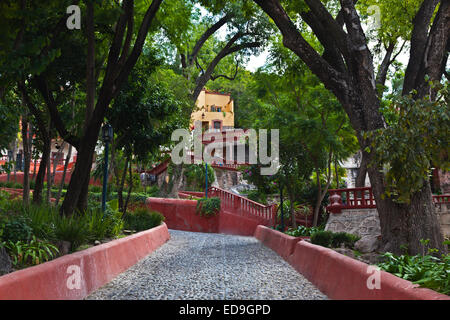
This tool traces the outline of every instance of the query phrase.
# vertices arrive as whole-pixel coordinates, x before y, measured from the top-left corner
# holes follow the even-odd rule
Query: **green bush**
[[[22,241],[20,240],[15,242],[9,241],[3,244],[11,258],[12,262],[14,266],[19,268],[28,266],[35,265],[48,261],[56,257],[59,251],[54,245],[47,241],[38,240],[34,235],[30,241]]]
[[[102,186],[93,185],[89,185],[88,190],[90,191],[88,192],[101,193],[102,191]]]
[[[29,225],[29,220],[24,217],[20,216],[15,216],[7,221],[4,226],[2,234],[2,240],[8,242],[27,241],[31,238],[33,234],[33,230]]]
[[[258,190],[249,190],[247,194],[247,198],[251,200],[262,204],[266,204],[267,202],[267,196],[263,193]]]
[[[221,203],[220,198],[216,197],[212,197],[208,198],[202,198],[197,200],[197,204],[196,208],[197,212],[198,213],[202,216],[208,217],[216,215],[220,210]]]
[[[291,236],[297,237],[306,236],[310,236],[314,233],[323,230],[321,227],[306,227],[302,225],[301,225],[296,228],[298,229],[290,229],[287,231],[285,233]]]
[[[326,247],[330,247],[332,242],[333,237],[333,233],[331,231],[327,231],[321,230],[323,231],[319,231],[312,234],[310,239],[312,244],[320,245]]]
[[[30,205],[22,207],[22,212],[23,216],[27,218],[29,222],[29,225],[32,229],[34,234],[40,239],[55,239],[55,227],[54,222],[59,214],[57,208],[50,206],[47,204],[39,204],[41,205],[30,204]]]
[[[147,230],[160,225],[164,220],[164,216],[160,213],[156,211],[151,211],[146,208],[139,208],[132,212],[128,213],[125,217],[125,228],[127,229],[139,231]]]
[[[378,264],[380,268],[399,277],[407,280],[419,285],[445,294],[450,295],[450,254],[443,255],[441,259],[430,255],[417,255],[413,256],[405,255],[397,256],[389,252],[383,254],[384,260],[383,262]]]
[[[360,237],[355,235],[343,232],[338,232],[340,233],[333,233],[331,245],[333,248],[337,248],[344,244],[344,246],[348,248],[353,249],[354,245],[354,243],[360,239]]]
[[[89,239],[89,231],[87,219],[83,219],[82,215],[76,214],[71,215],[73,216],[57,216],[55,220],[55,235],[56,239],[61,240],[67,241],[71,243],[71,251],[73,251],[80,245],[88,241]]]

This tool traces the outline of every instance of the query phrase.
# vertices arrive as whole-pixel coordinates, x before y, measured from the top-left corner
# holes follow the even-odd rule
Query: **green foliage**
[[[2,241],[10,241],[14,242],[21,241],[28,241],[32,236],[32,229],[29,225],[29,220],[24,217],[20,216],[16,216],[11,218],[5,223],[2,234]]]
[[[190,189],[192,191],[204,191],[205,187],[205,164],[189,164],[184,166],[184,175],[186,176],[187,184],[187,189]],[[215,181],[214,174],[214,169],[210,166],[208,166],[208,187]]]
[[[333,233],[330,231],[326,231],[322,230],[314,233],[311,235],[311,243],[318,245],[320,245],[326,247],[330,247],[332,242],[333,237]]]
[[[378,264],[380,268],[399,277],[410,281],[421,286],[449,295],[450,295],[450,254],[443,255],[441,259],[430,255],[414,255],[416,256],[403,255],[397,256],[389,252],[383,254],[384,260],[383,262]]]
[[[39,264],[50,260],[56,257],[59,251],[54,245],[47,241],[38,240],[34,235],[30,241],[23,241],[19,240],[15,242],[11,241],[8,241],[3,244],[11,258],[14,267],[20,268]]]
[[[353,249],[355,242],[359,240],[360,238],[359,236],[343,232],[338,232],[340,233],[333,233],[333,235],[331,245],[332,247],[337,248],[341,246],[342,244],[347,248]]]
[[[79,246],[89,240],[89,228],[88,221],[81,216],[82,215],[74,214],[71,216],[57,216],[54,222],[55,226],[55,236],[57,239],[67,241],[71,243],[71,251],[73,251]]]
[[[125,228],[132,230],[141,231],[153,228],[160,225],[164,221],[165,217],[160,213],[156,211],[151,211],[146,208],[139,208],[132,212],[128,213],[125,217]]]
[[[365,137],[370,139],[372,145],[366,150],[372,153],[372,166],[376,166],[384,169],[386,181],[386,191],[384,195],[402,203],[409,203],[412,194],[422,189],[425,181],[429,179],[433,165],[445,170],[450,168],[450,159],[447,154],[450,149],[450,111],[448,107],[450,100],[450,90],[447,85],[443,86],[438,85],[439,91],[437,101],[431,101],[427,98],[416,100],[410,95],[394,98],[390,106],[391,111],[396,114],[397,119],[387,128],[365,133]]]
[[[343,244],[346,248],[353,249],[354,243],[360,239],[360,237],[355,235],[343,232],[335,233],[328,231],[321,230],[311,234],[311,243],[319,245],[326,247],[334,248],[338,248]]]
[[[306,227],[302,225],[301,225],[296,228],[298,229],[292,229],[292,228],[286,231],[285,233],[291,236],[297,237],[301,237],[310,236],[315,233],[323,230],[323,228],[317,227]]]
[[[211,197],[207,198],[202,198],[197,200],[197,204],[196,208],[197,212],[198,213],[202,216],[206,217],[210,217],[216,215],[220,210],[221,205],[221,201],[220,198],[216,197]]]
[[[248,199],[249,199],[262,204],[267,204],[267,198],[266,194],[263,193],[258,190],[249,190],[246,195]]]

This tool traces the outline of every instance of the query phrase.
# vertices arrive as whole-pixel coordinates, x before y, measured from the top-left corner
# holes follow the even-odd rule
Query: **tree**
[[[380,97],[376,87],[376,79],[372,54],[367,44],[367,39],[353,0],[340,0],[339,5],[333,1],[337,12],[335,18],[320,0],[305,0],[302,6],[289,5],[287,12],[278,1],[272,0],[265,1],[255,0],[258,5],[271,17],[283,36],[283,44],[297,55],[337,98],[344,108],[355,131],[364,156],[371,160],[374,153],[367,153],[366,149],[371,143],[370,138],[365,138],[364,133],[384,128],[386,124],[380,111]],[[420,250],[420,239],[430,239],[430,245],[444,252],[443,239],[436,213],[433,206],[429,181],[422,176],[422,188],[411,195],[409,203],[398,204],[392,197],[382,197],[385,192],[385,176],[379,166],[371,166],[368,171],[379,213],[382,236],[383,250],[399,253],[401,245],[407,245],[410,254],[417,254]],[[444,72],[448,56],[450,1],[431,0],[422,2],[414,17],[411,35],[410,56],[403,84],[403,94],[408,94],[414,90],[415,99],[427,96],[431,99],[435,98],[436,94],[425,77],[433,81],[440,81]],[[307,23],[321,44],[323,54],[311,46],[288,15],[289,10],[299,13],[303,21]],[[433,20],[434,13],[437,8],[437,12]]]
[[[181,67],[181,71],[186,78],[193,82],[192,101],[196,101],[201,91],[208,81],[222,78],[230,80],[234,80],[239,69],[239,62],[247,55],[255,52],[266,43],[271,30],[271,25],[266,17],[257,6],[240,1],[235,2],[209,1],[202,1],[203,6],[208,10],[208,14],[203,17],[194,9],[192,2],[188,1],[174,1],[168,3],[170,13],[163,22],[164,33],[175,46]],[[217,36],[219,29],[227,27],[227,34],[225,40],[219,40]],[[228,65],[232,65],[231,72],[227,74],[229,70]],[[246,10],[242,10],[242,5],[246,5]],[[173,22],[174,14],[178,18]]]
[[[112,108],[108,110],[107,117],[114,129],[115,134],[115,140],[113,144],[113,152],[120,149],[126,159],[120,182],[118,184],[118,192],[119,208],[125,213],[128,200],[124,204],[122,195],[127,169],[131,166],[133,161],[146,161],[152,153],[159,152],[161,146],[166,145],[170,142],[171,133],[178,128],[187,126],[189,118],[188,108],[189,104],[177,99],[168,86],[163,83],[156,83],[151,74],[157,64],[154,60],[154,53],[148,52],[142,56],[138,65],[134,68],[122,90],[115,100]],[[129,182],[128,199],[133,185]],[[130,170],[129,180],[132,179]],[[116,181],[120,181],[117,175]]]

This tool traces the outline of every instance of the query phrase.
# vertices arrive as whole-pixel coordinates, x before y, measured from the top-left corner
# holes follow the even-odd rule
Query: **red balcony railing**
[[[340,213],[342,209],[353,209],[376,208],[376,203],[372,191],[372,187],[363,187],[361,188],[337,189],[330,189],[329,192],[330,195],[329,200],[329,204],[326,208],[327,211],[333,213]],[[433,195],[433,203],[437,205],[446,204],[450,204],[450,195]]]
[[[213,196],[221,198],[221,208],[242,216],[245,216],[251,218],[258,218],[262,220],[267,226],[273,226],[275,222],[276,212],[276,205],[269,205],[267,206],[230,192],[216,187],[210,187],[208,190],[208,196]]]

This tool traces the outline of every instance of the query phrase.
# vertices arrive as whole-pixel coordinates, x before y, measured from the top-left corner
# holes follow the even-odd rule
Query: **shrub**
[[[22,213],[24,217],[28,218],[29,224],[33,231],[34,235],[41,239],[55,239],[55,227],[54,222],[59,214],[56,208],[50,206],[46,204],[34,205],[36,204],[30,204],[30,205],[22,207]]]
[[[29,219],[20,216],[18,217],[14,217],[5,223],[2,234],[2,240],[8,242],[27,241],[32,238],[33,231],[29,224]]]
[[[263,193],[257,190],[249,190],[247,194],[247,198],[254,201],[262,204],[266,204],[267,202],[267,196]]]
[[[348,248],[353,249],[354,245],[354,243],[360,239],[360,237],[355,235],[343,232],[338,232],[340,233],[333,233],[331,245],[333,248],[337,248],[344,244],[344,246]]]
[[[13,264],[16,267],[23,267],[31,265],[36,265],[50,260],[57,256],[59,251],[54,245],[47,241],[42,241],[37,239],[34,235],[29,242],[20,240],[15,242],[11,241],[4,243],[4,245],[10,256]]]
[[[164,220],[164,216],[160,213],[156,211],[151,211],[146,208],[139,208],[132,212],[128,213],[125,217],[125,228],[128,229],[139,231],[147,230],[160,225]]]
[[[57,216],[55,220],[55,235],[56,239],[61,240],[67,241],[71,243],[71,251],[73,251],[80,245],[86,242],[89,238],[89,231],[87,221],[82,216],[77,214],[73,214],[72,216]]]
[[[395,275],[396,276],[410,281],[421,286],[440,292],[444,294],[450,295],[450,278],[449,274],[450,266],[450,254],[443,255],[441,259],[430,255],[417,255],[413,256],[405,255],[397,256],[389,252],[383,254],[384,260],[383,262],[378,264],[380,268]]]
[[[323,230],[321,227],[306,227],[302,225],[301,225],[296,228],[298,229],[290,229],[287,231],[285,233],[291,236],[297,237],[304,236],[310,236],[314,233]]]
[[[89,185],[88,190],[89,188],[89,192],[100,193],[102,192],[102,186],[94,185]]]
[[[221,203],[220,198],[216,197],[213,197],[209,198],[202,198],[197,200],[197,204],[196,208],[197,212],[198,213],[202,216],[208,217],[216,215],[220,210]]]
[[[326,247],[330,247],[332,242],[333,234],[331,231],[320,231],[313,233],[311,236],[311,243],[318,245],[320,245]]]

